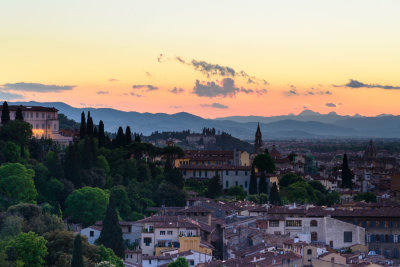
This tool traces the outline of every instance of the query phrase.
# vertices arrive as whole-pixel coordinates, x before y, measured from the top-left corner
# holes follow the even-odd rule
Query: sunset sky
[[[61,101],[76,107],[110,107],[126,111],[175,113],[183,111],[210,118],[234,115],[258,115],[265,116],[298,113],[305,109],[326,113],[376,115],[383,113],[400,114],[400,0],[343,0],[327,1],[317,0],[229,1],[215,0],[190,1],[76,0],[5,0],[0,2],[0,100],[19,101]]]

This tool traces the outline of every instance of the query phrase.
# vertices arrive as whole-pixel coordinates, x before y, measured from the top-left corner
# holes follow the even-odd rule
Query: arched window
[[[318,237],[317,232],[311,232],[311,241],[313,242],[318,240]]]
[[[311,220],[310,225],[312,227],[317,227],[318,226],[318,222],[315,220]]]

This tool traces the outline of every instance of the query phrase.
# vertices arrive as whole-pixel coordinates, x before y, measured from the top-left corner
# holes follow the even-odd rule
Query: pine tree
[[[103,147],[105,143],[105,139],[104,124],[102,120],[100,120],[99,124],[98,135],[99,143],[99,147]]]
[[[125,135],[123,131],[122,127],[120,127],[118,128],[117,137],[116,135],[115,143],[117,147],[124,146],[125,142]]]
[[[221,194],[222,192],[222,186],[219,175],[218,174],[213,177],[213,178],[209,180],[207,193],[207,197],[211,198],[215,198]]]
[[[86,113],[82,112],[81,117],[80,132],[80,139],[83,140],[86,136],[86,123],[85,114]]]
[[[279,205],[281,201],[276,182],[274,182],[271,188],[269,198],[269,202],[274,205]]]
[[[257,194],[257,178],[255,172],[255,168],[253,164],[251,171],[249,187],[249,194]]]
[[[348,161],[347,154],[344,154],[342,166],[342,187],[352,189],[352,180],[353,176],[350,169],[348,165]]]
[[[127,126],[125,132],[125,142],[128,146],[131,143],[132,139],[132,134],[129,126]]]
[[[115,254],[121,258],[124,258],[124,245],[122,235],[122,231],[118,220],[118,216],[116,208],[116,204],[114,199],[111,194],[105,217],[103,221],[102,228],[99,239],[99,242],[104,245],[104,246],[113,250]]]
[[[86,127],[87,128],[86,132],[88,136],[93,136],[93,129],[94,125],[93,124],[93,120],[90,114],[90,110],[88,113],[88,115]]]
[[[16,114],[16,118],[14,119],[21,121],[23,121],[24,120],[21,107],[20,105],[17,109]]]
[[[84,267],[83,259],[82,246],[82,242],[80,234],[77,234],[75,237],[74,241],[73,254],[72,253],[71,267]]]
[[[4,101],[2,109],[1,122],[3,125],[10,121],[10,116],[8,104],[6,101]]]
[[[267,194],[268,192],[268,185],[266,181],[266,177],[264,173],[262,172],[259,179],[259,183],[258,188],[259,192],[258,192],[259,194],[263,193]]]

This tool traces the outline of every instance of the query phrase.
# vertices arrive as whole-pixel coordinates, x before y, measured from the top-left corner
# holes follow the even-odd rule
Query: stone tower
[[[369,144],[366,149],[364,153],[364,160],[367,161],[372,161],[376,159],[377,157],[377,153],[376,149],[372,140],[370,140]]]
[[[254,152],[255,153],[260,153],[263,151],[261,150],[262,144],[262,135],[260,129],[259,123],[258,122],[257,130],[255,135]]]

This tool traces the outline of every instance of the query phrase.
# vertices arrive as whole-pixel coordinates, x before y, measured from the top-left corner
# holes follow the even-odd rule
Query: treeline
[[[173,160],[184,153],[177,147],[168,147],[161,149],[142,142],[140,136],[133,134],[129,127],[119,129],[114,139],[104,133],[104,125],[101,120],[95,127],[92,116],[83,114],[80,126],[80,140],[70,145],[64,150],[50,140],[32,138],[32,126],[21,119],[11,121],[3,105],[2,122],[0,131],[0,266],[13,266],[19,262],[24,262],[25,266],[43,266],[70,266],[74,247],[73,233],[66,230],[63,220],[72,223],[80,223],[85,227],[93,224],[97,221],[103,221],[103,226],[109,213],[111,217],[124,220],[137,220],[150,213],[149,208],[156,205],[185,206],[185,194],[183,190],[183,180],[179,171],[173,167]],[[107,238],[101,242],[105,247],[88,245],[86,238],[81,239],[83,254],[82,258],[86,266],[91,266],[103,260],[114,261],[121,256],[121,250],[113,247],[111,253],[107,248]],[[37,245],[43,249],[42,254],[38,255],[37,262],[31,262],[17,249],[21,244],[25,246]],[[107,211],[111,203],[115,204],[115,216]],[[136,244],[123,244],[122,253],[124,248],[133,248]],[[105,236],[117,236],[110,230],[106,230]]]

